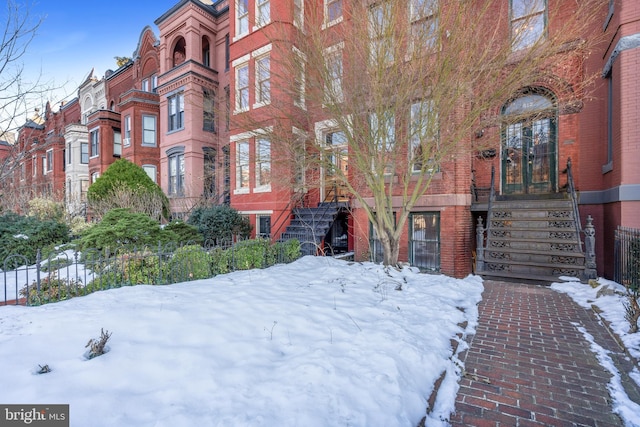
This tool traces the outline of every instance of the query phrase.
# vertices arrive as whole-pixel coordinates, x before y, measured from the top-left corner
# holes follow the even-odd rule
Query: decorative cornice
[[[610,73],[614,63],[619,54],[623,51],[640,47],[640,32],[635,34],[631,35],[620,38],[618,42],[613,50],[610,55],[603,69],[602,73],[602,77],[607,77]]]

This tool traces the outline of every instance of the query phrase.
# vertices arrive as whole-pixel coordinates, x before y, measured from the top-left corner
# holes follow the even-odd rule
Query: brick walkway
[[[456,411],[451,420],[451,426],[619,426],[624,425],[617,415],[612,412],[607,384],[611,376],[598,362],[587,341],[571,322],[577,323],[585,328],[603,348],[620,352],[616,343],[592,313],[576,305],[569,297],[542,286],[485,281],[483,299],[479,306],[479,323],[475,337],[471,337],[471,346],[465,356],[466,375],[462,378],[456,401]]]

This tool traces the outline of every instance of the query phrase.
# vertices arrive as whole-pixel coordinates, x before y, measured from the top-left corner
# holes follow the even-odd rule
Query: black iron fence
[[[615,263],[614,278],[615,281],[635,291],[640,287],[640,229],[635,229],[619,226],[615,232],[614,263]]]
[[[35,264],[30,265],[28,258],[19,254],[12,254],[2,261],[0,275],[0,305],[15,304],[38,305],[84,295],[100,290],[143,284],[154,285],[164,285],[179,282],[203,279],[234,271],[268,267],[275,264],[292,262],[300,256],[300,244],[294,240],[272,244],[266,239],[208,242],[204,245],[170,243],[153,247],[123,247],[115,249],[87,249],[80,251],[69,249],[50,253],[43,257],[42,250],[38,250]]]

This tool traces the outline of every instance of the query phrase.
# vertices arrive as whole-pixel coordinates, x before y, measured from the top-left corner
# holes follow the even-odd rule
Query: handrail
[[[572,162],[570,156],[567,161],[567,191],[572,201],[574,217],[574,221],[578,235],[579,236],[581,235],[583,231],[582,229],[578,205],[577,194],[573,178],[572,169]],[[580,237],[579,238],[580,250],[582,253],[582,241]]]
[[[273,241],[273,236],[279,235],[283,227],[284,222],[280,222],[284,215],[291,215],[294,208],[298,206],[305,196],[305,193],[301,192],[297,192],[295,196],[291,198],[285,209],[281,211],[281,212],[276,219],[275,223],[279,223],[279,225],[275,232],[271,232],[272,239]]]
[[[484,242],[488,242],[490,236],[491,220],[491,210],[492,202],[495,197],[495,188],[494,184],[495,180],[495,168],[492,164],[491,173],[491,182],[490,193],[487,208],[487,215],[485,227],[482,226],[482,217],[478,217],[478,222],[476,226],[476,272],[481,272],[485,271],[485,250],[487,249]],[[484,234],[486,231],[486,240]]]
[[[487,237],[488,239],[491,226],[491,215],[492,203],[495,199],[495,167],[492,163],[491,170],[491,174],[490,193],[488,203],[487,212],[486,227]]]

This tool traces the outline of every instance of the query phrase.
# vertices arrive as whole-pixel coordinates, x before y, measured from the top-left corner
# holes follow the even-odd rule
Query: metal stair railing
[[[580,252],[583,252],[583,249],[581,236],[583,232],[580,218],[578,205],[577,194],[575,187],[572,170],[572,162],[570,156],[567,161],[567,191],[571,199],[572,203],[574,217],[574,221],[579,242]]]
[[[476,272],[481,273],[486,271],[485,260],[485,254],[490,237],[492,200],[493,201],[495,197],[495,188],[494,184],[495,180],[495,168],[492,164],[491,173],[491,181],[489,198],[488,202],[486,224],[484,228],[482,225],[482,217],[478,217],[478,223],[476,226]],[[485,231],[486,233],[486,241],[485,238]]]
[[[275,223],[279,223],[279,225],[275,232],[270,233],[272,236],[276,236],[281,235],[282,228],[285,223],[284,221],[281,221],[285,215],[291,215],[294,209],[300,206],[305,197],[305,193],[297,193],[291,199],[283,211],[277,216]]]

